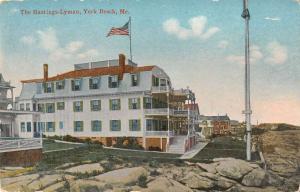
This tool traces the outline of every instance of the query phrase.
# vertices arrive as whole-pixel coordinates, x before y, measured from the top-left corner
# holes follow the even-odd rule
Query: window
[[[82,132],[83,130],[83,121],[74,121],[74,131],[77,132]]]
[[[25,106],[22,102],[22,104],[20,104],[20,110],[23,111],[24,111],[24,107],[25,109],[24,105]]]
[[[152,131],[153,129],[153,123],[152,119],[147,119],[146,122],[146,130],[148,131]]]
[[[73,111],[76,112],[82,112],[83,110],[83,101],[76,101],[74,102],[73,103]]]
[[[59,124],[59,128],[61,129],[65,128],[64,127],[63,121],[60,121]]]
[[[121,104],[120,99],[110,99],[110,110],[120,110],[121,108]]]
[[[100,111],[101,109],[101,101],[99,100],[91,100],[90,103],[91,111]]]
[[[110,120],[110,131],[121,131],[121,121],[119,120]]]
[[[26,131],[25,128],[25,122],[21,122],[20,128],[21,126],[21,132],[25,132]]]
[[[30,111],[30,103],[26,103],[26,111]]]
[[[38,104],[38,112],[45,112],[45,104]]]
[[[89,79],[89,88],[92,89],[99,89],[100,82],[100,78],[96,77],[98,78],[93,78]]]
[[[138,74],[131,74],[131,86],[138,86],[138,81],[139,79],[138,76],[139,78]]]
[[[108,81],[109,79],[108,84],[109,82],[109,88],[116,88],[120,85],[117,84],[119,84],[118,80],[118,76],[116,75],[112,76],[109,76]]]
[[[152,86],[159,86],[159,78],[158,78],[154,76],[152,76]]]
[[[65,81],[63,80],[59,81],[57,81],[56,84],[56,88],[57,90],[61,90],[64,89],[65,83]]]
[[[27,122],[26,124],[27,128],[27,132],[31,132],[31,122]]]
[[[54,113],[55,111],[55,104],[53,103],[46,103],[46,113]]]
[[[132,131],[140,131],[141,129],[141,121],[137,119],[133,119],[135,120],[129,120],[129,130]]]
[[[91,129],[93,132],[97,132],[101,131],[102,125],[101,126],[101,121],[97,120],[93,120],[95,121],[91,121]]]
[[[144,109],[151,109],[152,107],[152,98],[150,97],[144,97]]]
[[[54,93],[54,83],[52,82],[47,82],[43,84],[44,88],[44,93]]]
[[[57,110],[64,110],[65,108],[65,103],[63,102],[57,102]]]
[[[55,122],[47,122],[47,124],[46,131],[49,132],[55,132]]]
[[[71,81],[72,87],[72,91],[80,91],[81,89],[81,81],[83,80],[79,79],[76,79]]]
[[[160,86],[164,87],[165,85],[166,87],[166,79],[160,79]]]
[[[43,132],[41,133],[45,132],[45,122],[38,122],[38,128],[39,132]]]
[[[128,103],[129,101],[128,105],[129,103],[129,109],[140,109],[140,98],[129,98]]]

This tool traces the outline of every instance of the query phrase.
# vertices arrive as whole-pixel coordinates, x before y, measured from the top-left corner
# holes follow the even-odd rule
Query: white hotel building
[[[74,70],[48,78],[48,65],[44,63],[44,78],[22,81],[22,90],[20,96],[16,98],[17,110],[40,112],[17,116],[16,120],[19,136],[25,138],[38,136],[41,132],[47,136],[62,135],[70,135],[74,137],[89,138],[100,141],[107,146],[113,145],[117,137],[135,137],[145,149],[159,148],[163,151],[183,153],[195,143],[194,125],[199,115],[199,111],[190,106],[195,106],[195,95],[191,90],[187,89],[174,90],[169,77],[162,69],[156,66],[140,66],[126,59],[124,55],[120,54],[119,59],[79,64],[74,65]]]

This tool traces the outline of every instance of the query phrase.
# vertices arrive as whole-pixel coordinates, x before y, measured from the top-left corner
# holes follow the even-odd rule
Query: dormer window
[[[65,81],[63,80],[61,81],[57,81],[56,84],[56,88],[57,90],[61,90],[64,89],[65,83]]]
[[[100,79],[97,77],[89,79],[89,85],[90,89],[99,89],[100,85],[99,87],[100,83]]]
[[[108,84],[109,88],[117,88],[119,86],[118,77],[119,76],[115,75],[113,76],[109,76],[108,80]]]
[[[138,74],[131,74],[131,86],[138,86],[139,82]]]
[[[81,79],[76,79],[71,81],[72,85],[72,91],[80,91],[81,89]]]
[[[52,82],[47,82],[43,84],[44,86],[44,92],[47,93],[53,93],[54,91],[54,83]]]

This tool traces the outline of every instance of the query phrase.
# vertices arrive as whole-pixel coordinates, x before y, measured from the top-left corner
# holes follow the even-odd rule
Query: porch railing
[[[0,152],[4,152],[8,151],[17,150],[15,151],[22,149],[35,149],[42,148],[42,139],[40,138],[31,138],[29,139],[24,139],[4,140],[1,139],[0,142]]]

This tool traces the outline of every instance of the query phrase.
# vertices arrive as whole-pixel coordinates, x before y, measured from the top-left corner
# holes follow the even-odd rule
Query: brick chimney
[[[119,62],[120,70],[119,79],[122,80],[123,79],[123,75],[125,72],[125,60],[126,58],[124,54],[119,54]]]
[[[44,80],[45,81],[49,80],[48,79],[48,64],[44,64],[43,66]]]

